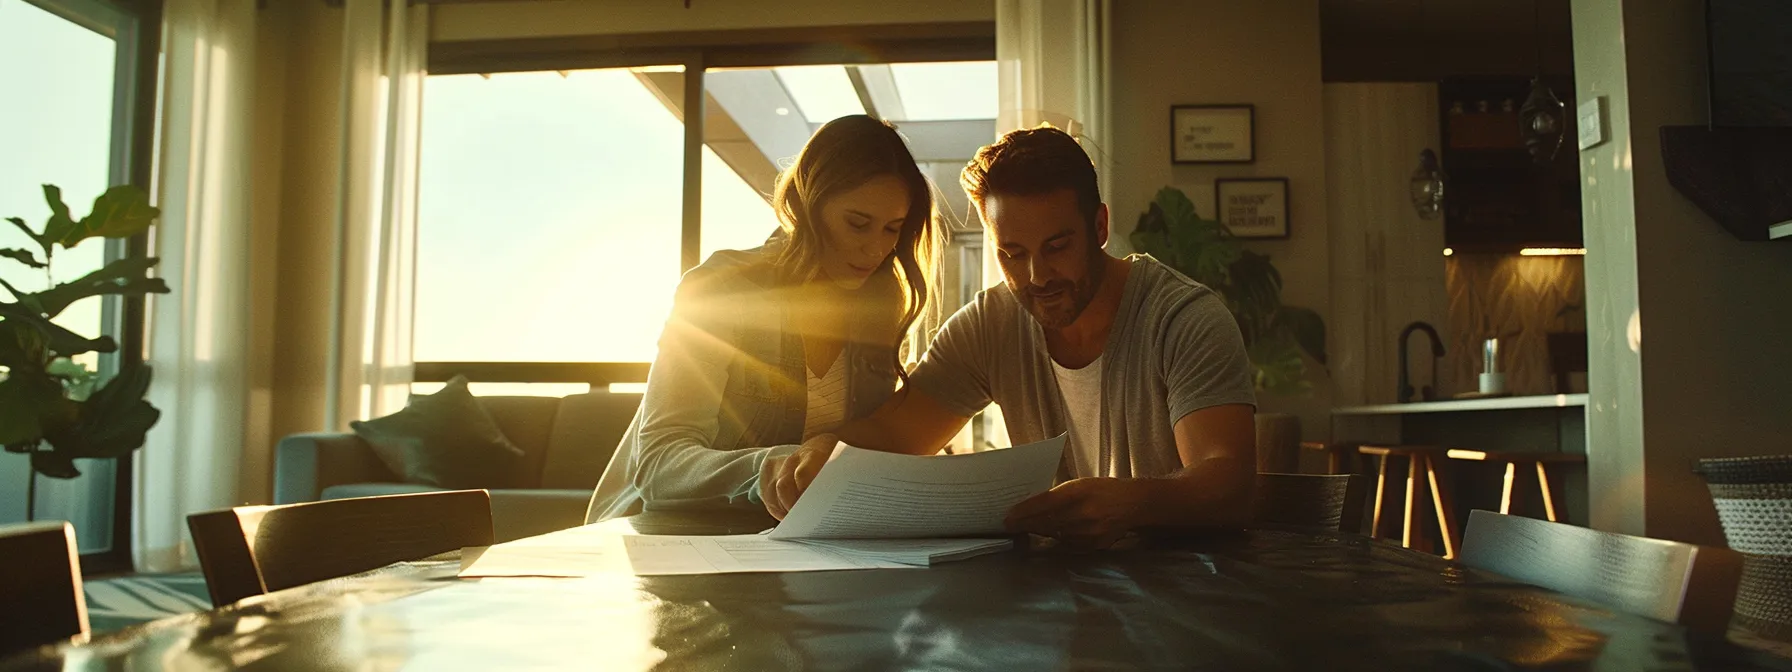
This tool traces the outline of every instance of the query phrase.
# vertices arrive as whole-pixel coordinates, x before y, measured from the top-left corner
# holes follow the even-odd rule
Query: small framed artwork
[[[1284,178],[1246,178],[1242,179],[1219,179],[1215,181],[1216,206],[1217,219],[1225,224],[1237,238],[1287,238],[1289,234],[1288,180]]]
[[[1180,105],[1171,107],[1172,162],[1178,164],[1209,163],[1249,163],[1254,161],[1254,104],[1229,104],[1225,105]]]

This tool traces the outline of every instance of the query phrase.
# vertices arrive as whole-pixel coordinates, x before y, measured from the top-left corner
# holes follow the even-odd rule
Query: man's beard
[[[1058,280],[1050,282],[1042,287],[1026,286],[1022,288],[1010,287],[1021,304],[1043,327],[1051,329],[1062,329],[1075,322],[1092,301],[1099,289],[1105,266],[1100,258],[1092,255],[1087,268],[1087,275],[1077,280]],[[1052,295],[1060,292],[1049,305],[1042,302],[1039,295]]]

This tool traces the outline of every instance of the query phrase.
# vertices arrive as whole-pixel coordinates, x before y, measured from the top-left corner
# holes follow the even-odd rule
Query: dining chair
[[[1260,473],[1256,476],[1252,508],[1253,526],[1312,531],[1334,531],[1357,532],[1360,528],[1365,487],[1362,477],[1348,474],[1323,475],[1273,473]]]
[[[189,515],[188,524],[213,604],[223,606],[256,595],[358,573],[467,547],[492,545],[494,536],[488,492],[481,489],[341,499],[273,506],[249,506]]]
[[[72,638],[84,639],[90,633],[74,529],[69,523],[58,521],[0,526],[0,563],[4,563],[4,570],[0,572],[0,654],[17,651]]]
[[[1742,556],[1731,550],[1599,531],[1566,524],[1476,510],[1470,514],[1460,560],[1464,565],[1595,602],[1615,610],[1679,624],[1703,634],[1723,632],[1729,621],[1742,569]]]

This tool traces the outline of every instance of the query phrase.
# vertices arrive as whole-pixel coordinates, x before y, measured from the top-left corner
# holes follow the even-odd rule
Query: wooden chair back
[[[485,546],[493,543],[490,501],[485,490],[466,490],[331,500],[286,505],[242,507],[190,515],[188,523],[214,605],[225,606],[251,596],[350,575],[471,546]]]
[[[1741,572],[1741,556],[1731,550],[1604,532],[1565,524],[1476,510],[1471,512],[1460,559],[1468,566],[1598,603],[1611,609],[1680,624],[1692,630],[1709,633],[1721,632],[1727,627]]]
[[[69,523],[57,521],[0,526],[0,622],[0,654],[18,651],[73,638],[85,639],[89,630],[79,559],[73,528]]]
[[[1317,531],[1359,531],[1365,487],[1360,476],[1346,474],[1328,475],[1261,473],[1256,476],[1251,517],[1254,526],[1272,528]]]

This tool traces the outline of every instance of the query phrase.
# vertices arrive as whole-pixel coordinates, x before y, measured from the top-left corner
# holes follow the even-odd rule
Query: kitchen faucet
[[[1420,321],[1409,324],[1399,334],[1399,384],[1397,398],[1397,403],[1406,403],[1412,400],[1416,391],[1422,401],[1433,399],[1436,383],[1436,360],[1444,356],[1445,350],[1437,331],[1427,323]],[[1413,331],[1422,331],[1427,335],[1431,342],[1434,359],[1432,370],[1432,384],[1416,390],[1411,384],[1409,373],[1408,341]]]

